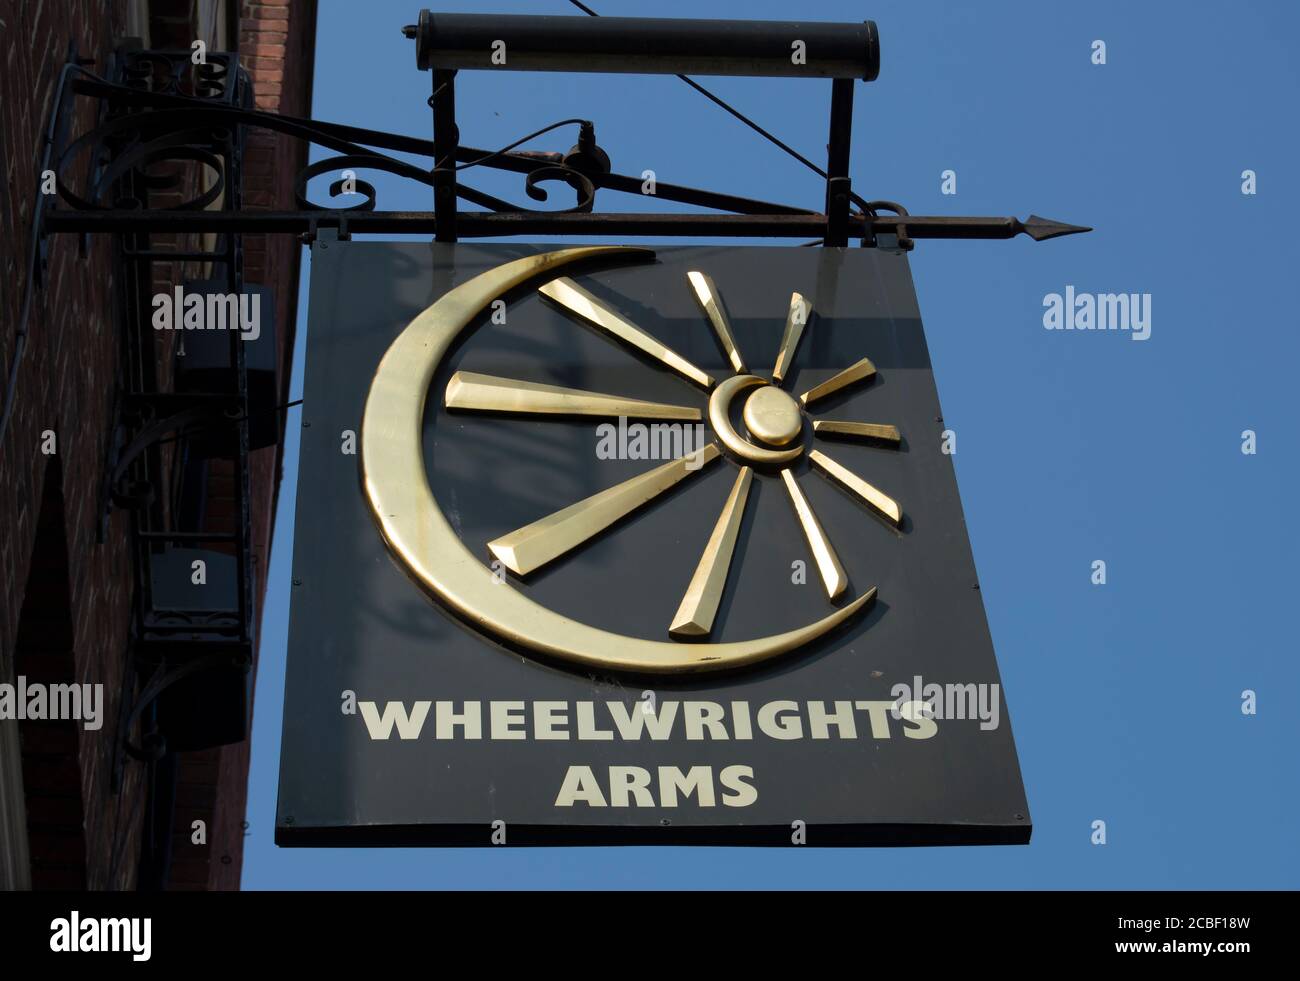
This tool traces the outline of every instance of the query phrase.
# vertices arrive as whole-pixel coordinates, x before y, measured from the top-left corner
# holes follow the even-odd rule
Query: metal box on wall
[[[157,701],[158,727],[171,751],[186,752],[239,742],[246,738],[251,714],[251,649],[238,641],[238,580],[235,556],[211,549],[170,547],[155,551],[150,561],[150,608],[146,615],[139,650],[147,657],[167,664],[171,668],[193,668],[162,691]]]
[[[277,444],[280,433],[280,414],[278,410],[277,353],[274,292],[270,287],[254,284],[244,284],[244,296],[256,299],[257,322],[255,330],[241,331],[247,377],[249,424],[249,449],[258,449]],[[181,392],[219,392],[232,390],[234,383],[230,333],[233,323],[225,329],[184,330],[182,353],[176,360],[176,391]],[[186,282],[182,288],[184,294],[201,296],[205,299],[212,294],[224,294],[227,285],[224,280],[198,280]],[[202,434],[195,434],[190,442],[201,447],[206,445]]]

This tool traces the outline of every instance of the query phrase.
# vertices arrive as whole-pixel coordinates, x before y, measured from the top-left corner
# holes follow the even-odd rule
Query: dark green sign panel
[[[277,842],[281,844],[883,844],[1022,843],[1030,838],[1029,816],[906,257],[888,250],[702,247],[580,253],[557,246],[317,242],[313,258]]]

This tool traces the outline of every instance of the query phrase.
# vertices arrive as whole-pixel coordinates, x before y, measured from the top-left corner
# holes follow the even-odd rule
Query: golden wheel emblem
[[[559,250],[507,262],[449,291],[414,319],[389,347],[372,380],[363,418],[361,462],[365,494],[387,545],[415,581],[460,618],[505,643],[592,667],[643,672],[681,672],[725,669],[758,662],[809,643],[871,606],[877,593],[874,586],[814,623],[783,633],[739,642],[709,643],[755,471],[779,474],[806,538],[830,603],[844,599],[848,576],[789,466],[806,452],[810,465],[887,521],[900,526],[902,510],[891,497],[803,440],[810,404],[875,375],[875,368],[866,357],[796,398],[783,389],[812,308],[801,295],[794,293],[771,381],[750,373],[736,344],[713,282],[703,272],[688,273],[689,282],[735,373],[720,383],[566,277],[552,275],[538,291],[574,317],[710,392],[707,416],[718,440],[486,543],[489,554],[521,578],[557,560],[724,456],[737,465],[739,473],[667,632],[670,640],[656,641],[601,630],[551,611],[515,588],[461,542],[435,500],[429,485],[421,442],[425,402],[436,371],[454,341],[502,294],[575,262],[606,256],[653,258],[651,249],[598,246]],[[455,372],[445,389],[444,406],[459,411],[512,414],[700,420],[701,410],[467,372]],[[893,424],[811,420],[812,441],[829,436],[899,448],[900,436]],[[743,395],[740,414],[747,436],[733,422],[733,408]]]

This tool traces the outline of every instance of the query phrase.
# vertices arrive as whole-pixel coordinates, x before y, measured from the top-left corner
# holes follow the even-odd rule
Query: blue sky
[[[764,0],[594,0],[601,14],[878,21],[883,46],[880,80],[856,88],[852,180],[861,195],[902,201],[914,214],[1040,215],[1095,227],[1094,233],[1050,242],[919,242],[911,260],[946,422],[958,435],[956,470],[1035,825],[1029,847],[918,849],[277,849],[273,842],[298,444],[291,424],[263,626],[243,877],[245,888],[1289,888],[1300,886],[1300,838],[1296,834],[1300,672],[1292,608],[1298,546],[1295,373],[1300,344],[1293,286],[1300,252],[1288,223],[1300,214],[1300,137],[1294,124],[1300,67],[1288,45],[1300,28],[1300,7],[1273,2],[1164,5],[898,2],[790,4]],[[463,143],[491,149],[565,116],[591,117],[617,171],[817,208],[823,196],[818,178],[672,77],[462,73],[456,86]],[[318,25],[314,117],[427,137],[429,83],[399,27],[416,19],[414,3],[323,1]],[[816,161],[824,160],[830,83],[709,78],[700,81]],[[1043,330],[1043,297],[1069,285],[1081,292],[1151,293],[1152,336]],[[429,209],[429,190],[369,174],[383,209]],[[492,0],[498,13],[576,13],[564,0]],[[470,173],[481,188],[526,203],[518,178]],[[304,269],[293,391],[300,394],[309,262]],[[570,126],[529,146],[564,151],[577,139]],[[648,202],[610,194],[597,207],[636,211]],[[940,194],[940,174],[957,171],[957,195]],[[1258,715],[1242,715],[1242,690],[1257,692]],[[1108,844],[1090,844],[1092,821],[1106,821]],[[1094,559],[1107,562],[1107,585],[1089,582]],[[1240,193],[1244,169],[1257,172],[1258,194]],[[1090,63],[1093,40],[1106,41],[1107,65]],[[1241,453],[1245,429],[1257,432],[1258,453]],[[477,5],[451,0],[437,9],[472,11]]]

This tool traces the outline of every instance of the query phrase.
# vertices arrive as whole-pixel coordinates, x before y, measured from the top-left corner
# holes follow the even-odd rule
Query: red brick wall
[[[92,240],[87,257],[80,257],[75,236],[50,241],[48,283],[37,295],[28,325],[28,344],[16,385],[14,414],[0,450],[0,640],[5,670],[11,668],[47,478],[56,480],[69,561],[70,628],[75,656],[54,669],[62,682],[105,683],[106,718],[114,719],[130,609],[130,570],[125,517],[115,516],[104,545],[97,544],[99,477],[109,436],[119,335],[111,316],[110,242]],[[70,42],[99,64],[123,26],[121,4],[92,0],[36,3],[0,0],[0,142],[3,148],[3,185],[0,189],[0,274],[15,287],[24,282],[33,209],[39,182],[40,142]],[[107,724],[97,732],[77,731],[77,779],[83,804],[87,884],[93,888],[127,885],[134,875],[134,863],[126,862],[114,882],[108,882],[116,800],[108,790],[114,728]],[[21,289],[0,292],[0,385],[5,384],[15,344]],[[68,792],[69,767],[57,768],[48,759],[32,784],[57,796]],[[121,834],[131,852],[138,848],[138,816],[127,809]],[[35,837],[31,848],[35,870],[48,866],[50,839]],[[55,432],[58,467],[41,450],[41,432]],[[140,797],[139,774],[133,774],[125,800]],[[92,123],[89,107],[76,120],[79,129]],[[38,816],[48,802],[39,792],[32,809]],[[30,608],[39,617],[43,597],[35,597]]]
[[[47,285],[36,293],[16,389],[14,417],[0,447],[0,672],[13,673],[15,655],[58,681],[105,685],[104,727],[96,732],[19,731],[23,741],[34,886],[63,885],[80,875],[88,888],[129,888],[134,883],[144,802],[143,767],[129,764],[121,796],[110,793],[111,766],[131,607],[132,576],[127,515],[114,511],[103,544],[97,542],[101,481],[116,387],[120,330],[111,272],[111,237],[91,235],[87,255],[79,255],[79,236],[51,236]],[[0,274],[11,287],[0,291],[0,393],[13,355],[44,128],[70,42],[101,71],[114,41],[125,34],[126,3],[107,0],[0,0]],[[174,886],[238,888],[249,754],[247,743],[184,757],[176,802]],[[301,115],[309,114],[315,0],[241,3],[238,42],[249,59],[260,107]],[[299,245],[291,237],[246,239],[246,281],[275,287],[284,392],[295,317]],[[305,162],[306,149],[256,132],[249,141],[247,204],[290,209],[293,173]],[[255,573],[259,591],[265,588],[273,512],[280,467],[278,448],[253,455],[252,498]],[[155,46],[194,37],[198,0],[151,0],[149,21]],[[24,628],[53,616],[67,621],[72,650],[52,651],[19,640],[20,616]],[[51,587],[48,541],[64,542],[66,594]],[[190,822],[198,817],[208,821],[208,845],[190,845]],[[79,832],[85,861],[79,866],[68,856],[68,835]],[[83,131],[93,123],[91,100],[84,100],[74,130]],[[41,453],[41,433],[56,433],[56,457]],[[61,762],[75,745],[75,763]],[[46,524],[36,555],[38,525]],[[80,799],[80,830],[74,815]],[[115,842],[122,858],[112,861]]]
[[[84,833],[85,817],[79,762],[79,727],[74,720],[24,721],[21,736],[23,781],[32,883],[38,888],[85,889],[87,880]],[[65,538],[58,456],[53,456],[46,475],[35,544],[15,646],[15,671],[30,683],[49,684],[67,683],[75,674],[68,552]]]

